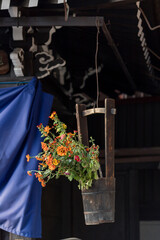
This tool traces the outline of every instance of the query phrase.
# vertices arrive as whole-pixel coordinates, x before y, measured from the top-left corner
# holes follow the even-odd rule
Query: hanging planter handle
[[[92,187],[87,190],[82,191],[83,206],[84,210],[85,221],[86,225],[93,225],[97,224],[115,222],[115,189],[114,166],[114,120],[116,112],[115,105],[115,101],[112,99],[105,99],[105,108],[95,108],[86,110],[86,106],[83,104],[76,104],[76,110],[77,126],[79,139],[84,145],[89,146],[88,135],[87,115],[98,114],[104,114],[105,134],[105,177],[99,179],[94,181]]]

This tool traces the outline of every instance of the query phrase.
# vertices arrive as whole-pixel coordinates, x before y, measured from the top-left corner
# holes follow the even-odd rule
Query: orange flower
[[[52,114],[48,117],[53,120],[55,118],[56,112],[54,112],[56,111],[52,112]]]
[[[66,155],[68,150],[67,147],[61,146],[60,145],[57,149],[57,154],[60,156],[65,156]]]
[[[69,151],[73,150],[72,149],[69,145],[68,150]]]
[[[56,139],[53,140],[53,141],[49,143],[50,146],[54,146],[56,143]]]
[[[43,159],[39,157],[36,156],[35,158],[40,161],[44,160]]]
[[[70,132],[68,133],[67,134],[67,135],[72,136],[76,135]]]
[[[40,176],[42,176],[41,174],[39,177],[38,175],[38,180],[41,184],[42,185],[43,184],[44,186],[45,182],[44,179]]]
[[[42,174],[36,173],[35,174],[36,178],[38,178],[42,177]]]
[[[62,126],[65,130],[67,128],[66,124],[62,124]]]
[[[46,167],[47,165],[43,163],[39,163],[39,165],[43,166],[41,167]]]
[[[47,156],[48,161],[52,161],[53,159],[52,155],[50,153],[48,157]]]
[[[29,176],[33,176],[32,175],[31,171],[27,171],[27,173]]]
[[[89,151],[91,149],[87,148],[86,147],[86,151]]]
[[[38,126],[37,124],[37,128],[39,128],[39,130],[42,126],[42,124],[41,122]]]
[[[48,149],[47,144],[43,142],[41,142],[42,149],[45,151],[49,150]]]
[[[72,142],[70,141],[66,141],[65,145],[66,143],[66,147],[67,146]]]
[[[29,154],[27,154],[26,157],[27,159],[27,161],[28,163],[31,158]]]
[[[43,182],[41,182],[41,186],[44,187],[46,186],[46,184],[43,180]]]
[[[44,186],[45,188],[46,184],[43,178],[43,175],[38,173],[35,173],[36,178],[38,178],[38,180],[41,184],[43,188]]]
[[[44,129],[44,133],[45,132],[48,134],[51,128],[48,126],[47,125]]]
[[[48,166],[52,164],[53,158],[51,154],[47,157],[46,163]]]
[[[60,161],[56,159],[53,159],[53,163],[56,167],[58,165]]]
[[[54,165],[49,165],[49,169],[51,170],[55,170],[56,166]]]

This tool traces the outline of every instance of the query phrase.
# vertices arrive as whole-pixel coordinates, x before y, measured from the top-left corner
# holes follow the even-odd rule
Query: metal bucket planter
[[[88,135],[87,116],[92,114],[103,113],[105,116],[104,120],[105,124],[105,177],[94,181],[92,187],[87,190],[82,191],[82,195],[84,212],[85,221],[86,225],[94,225],[104,223],[110,223],[115,221],[115,189],[114,166],[114,121],[115,107],[115,103],[113,99],[105,99],[105,108],[97,108],[86,110],[85,105],[81,105],[77,104],[76,107],[76,111],[77,123],[79,139],[81,139],[83,144],[87,146],[89,145],[88,140]]]

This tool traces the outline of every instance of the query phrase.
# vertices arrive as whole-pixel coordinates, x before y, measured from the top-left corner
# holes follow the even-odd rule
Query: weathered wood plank
[[[115,208],[115,178],[101,178],[93,182],[93,186],[87,190],[82,191],[83,203],[84,210],[85,220],[86,225],[92,225],[104,223],[109,223],[114,222]]]
[[[115,149],[115,163],[135,163],[160,162],[160,148],[158,147],[153,147],[149,148],[129,148]],[[101,163],[105,164],[105,150],[101,150],[100,153],[100,155]]]
[[[115,152],[115,156],[116,158],[121,157],[127,157],[142,156],[152,156],[159,155],[160,157],[160,147],[151,147],[149,148],[128,148],[116,149]],[[103,154],[104,156],[104,153]]]
[[[70,2],[70,6],[74,8],[85,8],[92,9],[97,7],[101,7],[101,8],[105,7],[118,6],[131,3],[136,3],[136,0],[96,0],[92,1],[94,0],[89,0],[85,1],[81,0],[79,1],[71,0]]]
[[[160,156],[139,156],[135,157],[129,157],[115,158],[115,163],[143,163],[147,162],[145,163],[150,162],[160,162]]]
[[[78,135],[80,142],[81,140],[83,144],[87,146],[89,146],[88,135],[88,130],[87,117],[83,117],[82,114],[83,110],[87,109],[86,108],[84,104],[76,104],[76,115],[77,121]]]
[[[0,20],[0,27],[19,26],[23,26],[27,27],[34,26],[82,26],[95,27],[96,25],[96,21],[97,17],[69,17],[67,21],[65,21],[64,17],[56,16],[49,16],[47,17],[24,17],[18,18],[14,17],[14,18],[5,17],[1,17]],[[104,17],[98,17],[99,21],[99,26],[102,26]]]
[[[106,177],[114,177],[114,134],[115,124],[114,117],[115,117],[113,113],[112,112],[115,108],[115,101],[112,99],[105,99],[105,161],[106,173]]]

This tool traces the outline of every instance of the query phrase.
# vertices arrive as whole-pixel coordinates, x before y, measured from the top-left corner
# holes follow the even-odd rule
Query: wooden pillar
[[[114,118],[115,110],[115,101],[112,99],[105,99],[105,163],[106,171],[105,169],[106,175],[106,177],[114,177],[114,134],[115,122]]]
[[[85,109],[86,111],[86,108],[84,104],[76,104],[76,109],[77,125],[78,133],[79,141],[81,141],[84,145],[88,146],[89,145],[88,136],[88,130],[87,117],[83,117],[82,113]]]

